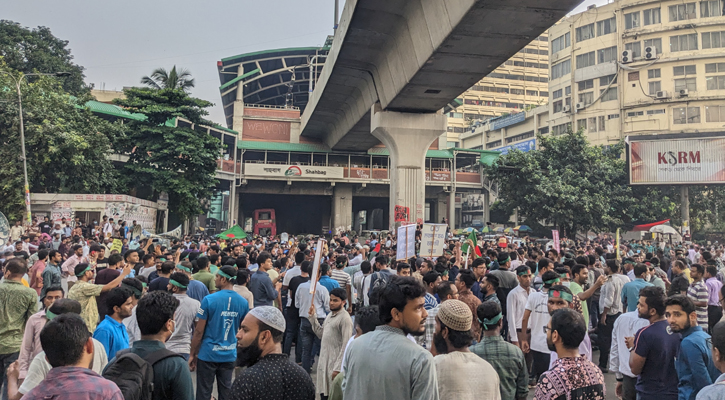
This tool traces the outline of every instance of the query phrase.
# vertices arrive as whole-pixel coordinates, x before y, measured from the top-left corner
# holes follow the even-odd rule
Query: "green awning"
[[[238,148],[247,150],[272,151],[288,152],[319,153],[330,153],[331,151],[327,146],[320,144],[298,143],[275,142],[255,141],[243,141],[238,141]]]

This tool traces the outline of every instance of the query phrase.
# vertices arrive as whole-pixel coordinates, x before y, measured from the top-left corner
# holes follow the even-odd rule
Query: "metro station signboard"
[[[317,166],[295,165],[269,164],[245,163],[244,175],[251,176],[290,178],[315,178],[338,179],[343,179],[344,172],[342,167],[327,167]]]

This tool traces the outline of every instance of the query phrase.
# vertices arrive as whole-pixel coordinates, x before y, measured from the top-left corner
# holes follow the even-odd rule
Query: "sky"
[[[196,87],[191,91],[191,95],[214,103],[207,118],[224,126],[224,117],[218,88],[220,84],[216,62],[226,57],[262,50],[291,47],[321,46],[332,31],[334,9],[332,0],[267,0],[263,1],[177,0],[173,2],[148,0],[104,1],[70,0],[3,0],[0,18],[17,22],[26,27],[47,26],[55,36],[68,41],[75,62],[85,68],[86,82],[94,85],[95,89],[120,90],[124,87],[139,85],[142,77],[161,67],[169,70],[174,66],[188,69],[195,79]],[[605,5],[609,0],[586,0],[573,12],[579,12],[592,4]],[[341,0],[340,10],[345,0]]]

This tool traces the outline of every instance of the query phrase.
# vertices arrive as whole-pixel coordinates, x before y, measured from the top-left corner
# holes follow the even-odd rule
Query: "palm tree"
[[[187,92],[196,85],[189,71],[185,69],[179,69],[178,73],[175,64],[169,73],[163,68],[159,68],[153,71],[150,77],[145,75],[142,79],[141,83],[157,90],[170,88],[171,89],[181,89]]]

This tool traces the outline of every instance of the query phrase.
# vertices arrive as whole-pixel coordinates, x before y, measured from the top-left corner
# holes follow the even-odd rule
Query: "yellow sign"
[[[110,249],[111,253],[112,252],[115,250],[119,252],[119,254],[122,250],[123,244],[121,239],[114,239]]]

